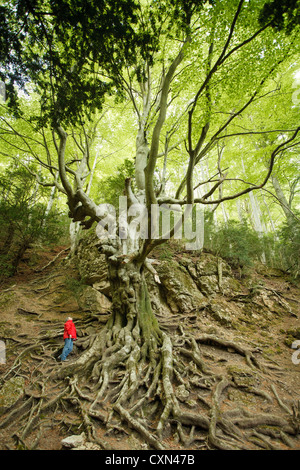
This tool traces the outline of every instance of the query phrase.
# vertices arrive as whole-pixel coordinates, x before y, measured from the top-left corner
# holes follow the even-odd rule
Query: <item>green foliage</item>
[[[97,108],[101,108],[103,96],[111,90],[111,85],[118,85],[114,79],[118,67],[124,63],[124,59],[133,60],[138,33],[133,27],[136,22],[138,3],[134,0],[116,0],[95,2],[90,0],[83,2],[75,0],[49,1],[38,0],[34,1],[15,0],[4,2],[0,9],[0,36],[4,46],[0,51],[0,61],[2,65],[0,77],[6,80],[11,103],[16,109],[16,100],[13,92],[15,84],[22,87],[29,80],[34,82],[41,92],[43,100],[43,121],[49,120],[56,125],[62,122],[78,122],[83,112],[90,114]],[[106,64],[111,78],[104,79],[99,73],[99,65]],[[93,80],[86,72],[87,66],[93,74]],[[56,97],[53,99],[54,85]]]
[[[2,275],[7,276],[14,275],[21,260],[24,254],[33,243],[38,241],[42,243],[56,243],[65,231],[65,225],[60,215],[55,210],[46,215],[47,203],[47,194],[43,194],[34,177],[26,170],[23,167],[14,165],[10,167],[2,174],[0,182],[0,222],[1,226],[0,245],[0,265]]]
[[[72,0],[33,1],[21,0],[4,1],[0,9],[0,49],[0,78],[6,81],[10,104],[16,111],[17,103],[14,87],[15,83],[22,89],[27,81],[33,81],[42,95],[43,109],[43,123],[51,122],[53,126],[78,123],[85,115],[91,116],[96,109],[101,109],[105,96],[114,93],[117,99],[124,96],[120,71],[123,66],[134,65],[134,73],[140,81],[143,76],[143,68],[146,61],[153,64],[153,57],[160,46],[159,39],[162,27],[168,32],[174,24],[180,30],[188,27],[192,14],[198,12],[205,2],[176,0],[175,4],[169,0],[154,2],[147,8],[144,3],[137,0],[84,1]]]
[[[278,233],[279,238],[278,247],[278,260],[280,264],[280,267],[289,272],[296,278],[300,276],[300,224],[299,219],[295,218],[292,223],[287,223],[283,224],[282,228]]]
[[[261,11],[260,16],[260,20],[261,24],[265,24],[271,21],[272,27],[278,30],[285,29],[289,33],[298,25],[300,24],[300,6],[298,0],[273,0],[265,3]]]
[[[104,179],[100,182],[97,193],[98,193],[97,202],[98,204],[103,202],[111,204],[116,208],[118,207],[119,203],[119,196],[121,196],[124,191],[125,187],[125,179],[134,177],[134,162],[126,158],[123,163],[117,168],[116,174],[115,174]]]
[[[245,267],[253,265],[256,261],[262,261],[268,266],[282,270],[289,273],[295,278],[299,278],[300,274],[300,223],[296,217],[292,223],[284,223],[276,233],[260,234],[252,229],[246,221],[241,223],[235,220],[230,220],[226,223],[215,225],[211,219],[210,215],[206,215],[204,248],[226,259],[235,267]]]
[[[263,240],[254,230],[250,228],[246,221],[242,222],[242,223],[235,220],[230,220],[226,223],[219,224],[216,226],[212,221],[208,219],[205,225],[205,235],[204,248],[211,250],[214,254],[219,255],[228,260],[234,267],[243,266],[250,266],[256,261],[260,260],[264,251],[264,245]]]
[[[2,0],[0,8],[0,76],[6,83],[9,99],[14,100],[13,85],[23,88],[28,79],[38,101],[21,97],[22,119],[13,120],[8,113],[1,118],[1,156],[34,159],[40,163],[33,170],[42,182],[47,183],[60,168],[61,189],[68,201],[71,216],[78,209],[79,189],[85,189],[88,176],[91,182],[89,195],[97,203],[108,202],[118,208],[118,198],[123,193],[125,179],[134,176],[134,154],[137,161],[151,149],[149,161],[155,164],[155,172],[150,167],[148,187],[158,188],[163,180],[165,194],[185,198],[185,175],[190,161],[196,161],[193,184],[199,188],[205,202],[211,204],[219,198],[226,198],[229,216],[234,216],[232,194],[240,194],[246,187],[263,182],[272,151],[298,127],[298,108],[293,105],[294,80],[291,67],[296,67],[300,47],[295,34],[288,36],[299,22],[299,3],[295,0],[252,1],[226,0],[155,0],[146,2],[142,0],[45,0]],[[2,204],[4,236],[3,244],[7,246],[10,232],[19,233],[18,238],[36,236],[54,239],[49,222],[41,225],[49,192],[36,189],[35,180],[20,174],[21,185],[16,172],[9,176],[14,185],[4,190],[15,194],[8,207],[5,195]],[[280,251],[272,238],[258,236],[247,223],[230,222],[216,227],[210,222],[206,228],[209,237],[206,241],[210,249],[240,265],[247,265],[265,255],[268,259]],[[298,173],[294,163],[297,159],[296,146],[292,145],[277,156],[274,169],[281,175],[280,182],[286,191]],[[57,131],[58,125],[64,127],[68,137],[64,158],[66,179],[57,161],[59,134],[53,135],[50,123]],[[162,92],[162,86],[183,43],[182,60],[178,61],[167,97]],[[118,154],[118,162],[125,156],[130,158],[118,167],[115,158],[106,159],[101,169],[99,164],[90,171],[95,153],[100,156]],[[166,111],[166,117],[159,136],[158,116]],[[144,141],[137,147],[137,130],[144,132]],[[105,110],[105,119],[96,119],[96,110]],[[169,103],[164,112],[160,95]],[[218,175],[225,178],[222,185],[218,185]]]
[[[77,279],[72,277],[66,277],[64,281],[65,286],[71,293],[75,298],[77,300],[79,299],[83,292],[86,287],[86,286],[85,282],[81,279]]]

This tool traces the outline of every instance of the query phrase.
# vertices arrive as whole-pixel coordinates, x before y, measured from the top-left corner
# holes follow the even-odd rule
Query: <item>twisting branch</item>
[[[194,201],[195,203],[206,204],[218,204],[227,200],[232,200],[257,189],[260,189],[264,187],[268,181],[272,173],[276,156],[281,152],[285,152],[284,151],[300,144],[300,141],[295,143],[291,145],[286,145],[295,140],[300,130],[299,126],[295,131],[292,137],[278,145],[271,155],[268,171],[262,183],[258,185],[259,184],[246,183],[251,185],[251,187],[245,189],[235,194],[228,196],[223,196],[217,199],[208,201],[207,198],[212,195],[215,190],[226,180],[226,175],[223,176],[223,179],[219,180],[217,184],[207,194],[200,198],[195,198]],[[182,205],[187,204],[187,199],[179,199],[178,197],[170,198],[165,197],[158,200],[159,203],[163,203],[178,204]]]
[[[176,57],[171,64],[167,73],[163,80],[163,82],[160,99],[160,106],[159,115],[153,130],[152,139],[147,166],[145,171],[146,175],[146,195],[148,208],[152,204],[156,204],[156,199],[153,182],[154,178],[154,174],[156,167],[156,162],[158,157],[159,141],[162,128],[165,121],[168,101],[168,95],[171,81],[176,70],[182,61],[185,55],[184,51],[187,43],[191,40],[189,36]]]

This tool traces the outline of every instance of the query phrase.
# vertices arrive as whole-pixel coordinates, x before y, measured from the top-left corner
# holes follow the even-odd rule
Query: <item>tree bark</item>
[[[144,347],[144,353],[147,354],[152,340],[160,341],[160,329],[156,318],[152,310],[145,278],[144,265],[133,259],[118,257],[119,258],[108,259],[108,275],[111,286],[113,307],[111,324],[116,331],[124,327],[128,328],[134,335],[140,334]]]
[[[284,194],[280,184],[275,174],[274,176],[274,173],[271,177],[272,183],[276,193],[276,195],[286,217],[286,218],[288,225],[292,225],[294,219],[292,214],[287,200]]]

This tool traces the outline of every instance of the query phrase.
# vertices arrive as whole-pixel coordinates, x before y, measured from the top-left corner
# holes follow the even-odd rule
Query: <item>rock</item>
[[[108,297],[111,297],[111,287],[109,282],[107,281],[109,280],[103,280],[93,284],[92,287],[97,290],[103,294]]]
[[[229,265],[223,260],[211,254],[206,253],[202,253],[199,259],[194,263],[190,261],[188,264],[185,260],[184,264],[200,291],[206,296],[212,296],[221,291],[226,294],[231,294],[240,290],[240,283],[236,280],[232,278],[232,271]],[[222,279],[221,290],[219,284],[219,274],[221,274]]]
[[[1,415],[11,408],[14,405],[23,397],[24,393],[25,379],[22,377],[13,377],[6,382],[3,386],[0,391],[0,415]]]
[[[163,261],[159,264],[156,267],[165,295],[166,301],[173,313],[182,312],[182,313],[193,310],[201,305],[205,299],[202,293],[197,288],[195,283],[186,269],[173,260],[169,260],[167,261]]]
[[[97,289],[101,291],[102,285],[107,293],[109,284],[105,255],[100,254],[96,246],[99,240],[96,234],[90,234],[87,236],[82,238],[79,243],[76,253],[77,266],[81,278],[86,284],[91,285],[97,284]]]
[[[241,284],[238,280],[231,277],[223,277],[222,282],[222,290],[223,294],[232,296],[241,292]]]
[[[249,367],[246,366],[242,368],[237,366],[232,366],[232,365],[227,367],[227,369],[228,373],[232,376],[234,383],[239,387],[241,387],[247,389],[253,387],[255,387],[259,385],[259,379],[256,373],[252,371]]]
[[[287,334],[292,336],[296,339],[300,340],[300,327],[295,327],[297,328],[292,328],[287,330]]]
[[[187,390],[183,384],[176,388],[176,390],[175,394],[178,399],[183,402],[187,400],[190,394],[188,390]]]
[[[85,311],[90,311],[94,313],[105,313],[111,308],[111,303],[109,299],[103,294],[92,287],[88,285],[84,290],[83,294],[79,297],[78,303],[81,309]]]
[[[279,269],[266,266],[266,265],[260,263],[256,263],[256,264],[255,268],[257,273],[264,276],[264,277],[271,278],[276,277],[282,277],[284,274],[284,272]]]
[[[206,253],[202,253],[199,259],[196,263],[196,268],[198,276],[207,276],[218,275],[218,258],[212,254]],[[230,266],[223,260],[221,260],[222,276],[232,276],[232,272]]]
[[[80,446],[84,445],[84,444],[86,441],[86,437],[85,433],[83,433],[79,435],[72,435],[68,437],[63,439],[61,442],[62,446],[68,448],[77,448]]]
[[[216,275],[212,275],[208,276],[200,276],[196,281],[197,286],[204,295],[208,296],[212,295],[220,290],[219,287],[218,283],[218,279]]]
[[[300,327],[292,328],[287,330],[285,333],[287,335],[284,341],[284,342],[288,347],[292,347],[292,345],[295,341],[296,340],[300,340]]]
[[[72,450],[91,450],[102,450],[100,446],[91,442],[86,442],[81,445],[74,448]]]
[[[222,325],[227,326],[231,326],[233,322],[234,318],[233,317],[233,313],[229,307],[228,307],[224,304],[220,302],[214,302],[212,301],[210,305],[210,312],[212,317],[216,320]]]

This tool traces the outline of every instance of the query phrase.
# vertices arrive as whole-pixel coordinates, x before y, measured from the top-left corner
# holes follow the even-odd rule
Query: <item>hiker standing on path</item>
[[[66,322],[64,326],[64,333],[63,338],[65,343],[61,356],[59,356],[59,357],[63,363],[64,362],[73,349],[73,341],[77,339],[77,334],[75,325],[73,321],[72,317],[68,317]]]

